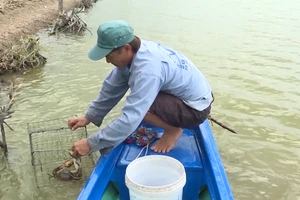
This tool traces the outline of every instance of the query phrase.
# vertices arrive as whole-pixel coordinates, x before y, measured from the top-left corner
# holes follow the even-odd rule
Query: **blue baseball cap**
[[[97,40],[97,44],[89,51],[88,56],[91,60],[99,60],[103,58],[109,54],[113,49],[123,46],[131,42],[134,38],[133,29],[127,22],[119,20],[114,20],[116,21],[110,21],[102,24],[98,27],[97,32],[98,37]]]

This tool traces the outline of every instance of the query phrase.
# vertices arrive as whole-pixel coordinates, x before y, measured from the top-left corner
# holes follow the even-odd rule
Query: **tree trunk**
[[[2,141],[1,143],[0,141],[0,145],[3,149],[5,154],[7,154],[8,151],[6,141],[5,132],[3,123],[2,122],[0,126],[1,126]]]
[[[58,8],[59,14],[63,14],[63,0],[58,0]]]

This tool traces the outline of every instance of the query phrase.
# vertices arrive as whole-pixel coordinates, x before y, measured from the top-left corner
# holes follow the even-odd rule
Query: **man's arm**
[[[134,82],[130,95],[126,99],[126,104],[122,110],[122,115],[112,121],[104,128],[93,135],[88,137],[88,143],[93,152],[108,147],[116,146],[127,138],[137,127],[143,119],[146,113],[154,101],[162,86],[163,82],[159,76],[151,75],[145,75],[143,76],[136,76]]]
[[[128,78],[120,69],[116,68],[114,68],[106,78],[104,82],[103,83],[101,90],[96,100],[92,101],[89,107],[85,116],[89,121],[93,123],[97,126],[101,125],[103,120],[106,115],[120,100],[125,94],[129,88],[128,83]]]

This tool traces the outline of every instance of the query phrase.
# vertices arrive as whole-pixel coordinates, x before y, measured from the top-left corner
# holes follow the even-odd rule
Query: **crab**
[[[143,126],[142,126],[138,128],[137,131],[134,132],[125,139],[125,142],[129,144],[133,144],[134,142],[137,146],[141,146],[143,147],[149,144],[155,140],[158,136],[158,132],[157,131],[152,129],[153,128],[147,128]]]
[[[82,175],[82,169],[81,158],[73,158],[70,160],[65,162],[61,165],[55,168],[52,172],[51,178],[52,177],[54,177],[58,179],[58,180],[65,181],[77,180],[81,179]],[[74,168],[73,170],[69,169],[73,166],[74,166]]]

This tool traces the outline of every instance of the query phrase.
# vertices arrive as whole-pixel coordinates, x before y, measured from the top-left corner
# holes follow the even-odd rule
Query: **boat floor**
[[[102,200],[120,200],[119,193],[117,187],[117,185],[111,182],[108,186],[104,194],[101,199]],[[211,199],[207,187],[206,187],[202,189],[199,196],[199,200],[209,200]]]

